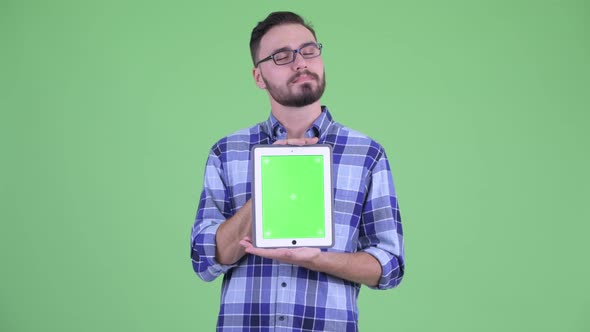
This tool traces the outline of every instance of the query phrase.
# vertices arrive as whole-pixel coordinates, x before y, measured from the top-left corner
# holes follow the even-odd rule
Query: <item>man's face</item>
[[[294,62],[284,65],[276,65],[273,60],[262,62],[254,70],[254,76],[258,86],[267,90],[273,100],[284,106],[297,107],[307,106],[319,100],[324,92],[325,84],[325,78],[323,62],[321,56],[306,59],[297,53]],[[303,26],[298,24],[287,24],[274,27],[267,32],[261,40],[258,52],[258,60],[285,49],[295,50],[308,43],[316,41],[311,32]]]

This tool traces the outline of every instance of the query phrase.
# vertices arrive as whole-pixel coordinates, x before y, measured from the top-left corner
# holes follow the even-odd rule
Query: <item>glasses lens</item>
[[[316,45],[314,44],[303,47],[300,51],[300,54],[305,58],[309,58],[319,56],[321,51],[321,49]]]
[[[275,62],[277,65],[286,64],[292,62],[294,53],[291,51],[282,51],[284,52],[279,52],[275,54],[274,54],[273,58]]]

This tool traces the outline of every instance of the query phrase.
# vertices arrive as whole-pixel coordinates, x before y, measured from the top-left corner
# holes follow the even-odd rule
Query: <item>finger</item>
[[[284,140],[278,140],[273,144],[282,145],[298,145],[296,146],[311,145],[316,144],[320,138],[314,137],[311,138],[292,138]]]
[[[271,259],[281,259],[283,255],[282,256],[282,251],[279,249],[268,249],[258,248],[251,246],[246,248],[245,247],[245,252],[250,254]]]
[[[313,137],[311,138],[306,138],[305,140],[305,144],[308,145],[316,144],[319,140],[319,138],[317,137]]]
[[[307,138],[287,140],[289,145],[311,145],[317,143],[319,139],[317,137],[313,137],[311,138]]]
[[[245,247],[245,252],[251,254],[263,257],[267,257],[268,254],[265,249],[257,248],[250,244],[251,245],[249,245]]]
[[[241,246],[247,250],[248,248],[252,248],[253,246],[249,239],[243,238],[245,239],[240,240],[239,243]]]

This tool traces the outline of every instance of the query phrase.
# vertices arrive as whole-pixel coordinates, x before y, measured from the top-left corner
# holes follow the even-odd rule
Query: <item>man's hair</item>
[[[264,20],[259,22],[253,30],[251,34],[250,45],[252,60],[255,66],[257,59],[257,55],[262,37],[273,27],[286,24],[300,24],[309,30],[313,35],[315,40],[316,38],[315,32],[309,23],[306,23],[302,17],[292,12],[284,11],[279,12],[274,12],[268,15]]]

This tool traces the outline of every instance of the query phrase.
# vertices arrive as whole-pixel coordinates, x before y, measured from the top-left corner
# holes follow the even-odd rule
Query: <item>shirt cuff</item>
[[[191,256],[194,270],[199,277],[206,281],[212,281],[220,275],[226,272],[238,264],[229,264],[227,265],[218,263],[215,258],[216,252],[216,243],[215,239],[216,233],[221,223],[210,225],[195,237],[191,251]]]
[[[396,256],[381,249],[375,247],[371,247],[361,250],[375,257],[380,264],[382,269],[382,273],[377,286],[369,286],[370,288],[375,289],[387,289],[392,288],[396,286],[401,282],[401,278],[403,274],[401,272],[399,262]]]

